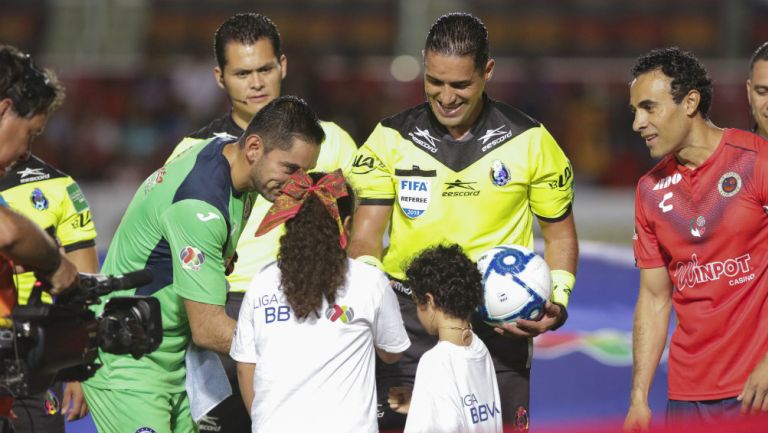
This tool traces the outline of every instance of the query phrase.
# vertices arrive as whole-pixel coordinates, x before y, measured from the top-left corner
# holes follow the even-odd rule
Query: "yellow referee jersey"
[[[350,178],[360,197],[362,205],[393,205],[389,236],[390,242],[383,258],[384,270],[395,278],[403,279],[408,261],[425,248],[442,243],[458,243],[474,261],[486,250],[500,244],[516,244],[532,248],[534,216],[550,221],[557,221],[569,216],[573,194],[573,176],[569,161],[548,131],[539,123],[518,110],[484,96],[483,111],[468,136],[456,141],[434,117],[426,102],[380,122],[355,157]]]
[[[12,172],[0,179],[0,194],[10,207],[33,221],[39,226],[58,239],[61,246],[68,252],[95,246],[96,232],[89,206],[78,184],[70,177],[35,156],[31,156],[28,160],[15,166]],[[26,304],[35,280],[34,275],[30,272],[15,276],[20,304]],[[51,298],[47,293],[43,293],[43,301],[50,302]]]
[[[230,291],[237,292],[245,292],[254,276],[266,265],[276,260],[279,247],[279,239],[284,232],[283,226],[273,230],[262,236],[255,238],[255,233],[261,221],[271,207],[272,203],[259,196],[253,206],[252,212],[244,229],[236,248],[238,258],[233,271],[227,278],[230,285]],[[357,148],[351,136],[342,128],[333,122],[321,121],[321,125],[325,133],[326,138],[321,145],[318,160],[314,171],[331,171],[341,168],[345,173],[350,169],[354,154]],[[181,141],[174,150],[169,160],[200,141],[215,136],[229,135],[234,138],[238,138],[243,134],[243,130],[232,121],[231,116],[227,115],[215,120],[202,129]]]

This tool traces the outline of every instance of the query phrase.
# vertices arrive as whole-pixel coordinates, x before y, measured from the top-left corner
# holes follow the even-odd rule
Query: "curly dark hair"
[[[432,52],[443,55],[452,56],[473,56],[477,70],[482,71],[487,64],[490,54],[487,28],[481,20],[473,15],[461,12],[455,12],[443,15],[437,19],[430,29],[425,42],[425,52]]]
[[[234,42],[246,45],[250,45],[255,43],[262,38],[267,38],[271,44],[276,58],[280,59],[281,53],[281,38],[278,30],[274,22],[267,17],[257,13],[240,13],[232,16],[219,26],[214,35],[214,53],[218,66],[223,70],[227,64],[226,53],[226,45],[230,42]]]
[[[47,69],[41,70],[35,65],[30,56],[9,45],[0,45],[0,99],[10,98],[13,102],[13,110],[19,117],[31,117],[43,113],[50,113],[60,106],[63,102],[65,95],[65,89],[59,82],[54,72]]]
[[[632,75],[635,79],[640,75],[656,70],[661,70],[662,73],[671,78],[671,94],[675,103],[679,104],[691,90],[696,90],[700,95],[700,101],[697,109],[703,118],[707,119],[713,96],[713,88],[712,81],[702,63],[690,52],[684,51],[677,47],[667,47],[653,50],[637,58],[632,69]]]
[[[420,305],[426,303],[426,293],[432,294],[436,308],[453,317],[467,320],[483,301],[483,295],[482,276],[475,263],[465,254],[460,246],[456,244],[451,244],[432,247],[423,251],[411,261],[406,271],[406,283],[411,290],[415,302]]]
[[[319,309],[324,298],[331,304],[335,302],[337,290],[344,285],[347,271],[347,255],[340,243],[340,235],[338,225],[320,200],[313,193],[304,203],[297,215],[285,223],[285,234],[281,237],[277,263],[281,273],[281,284],[287,300],[297,318],[302,319]],[[342,221],[353,214],[355,199],[352,187],[347,183],[348,196],[339,198],[337,202]],[[309,174],[316,183],[326,173],[317,172]]]

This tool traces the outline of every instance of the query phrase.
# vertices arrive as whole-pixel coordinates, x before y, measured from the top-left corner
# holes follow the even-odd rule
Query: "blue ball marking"
[[[484,287],[491,272],[501,275],[509,275],[517,284],[525,289],[531,298],[523,308],[503,317],[491,318],[485,305],[479,306],[478,311],[487,322],[498,323],[508,322],[519,318],[532,319],[543,311],[546,300],[517,276],[528,266],[528,265],[535,256],[535,252],[527,254],[517,249],[502,247],[499,251],[494,254],[483,276]],[[511,264],[504,261],[511,256],[515,260]],[[533,313],[537,313],[534,317]]]
[[[526,254],[522,251],[516,249],[501,247],[493,256],[486,270],[486,275],[483,277],[487,278],[489,272],[493,271],[501,275],[505,275],[509,274],[513,276],[521,272],[527,267],[529,262],[535,257],[535,253]],[[512,257],[515,261],[510,264],[505,261],[508,257]]]

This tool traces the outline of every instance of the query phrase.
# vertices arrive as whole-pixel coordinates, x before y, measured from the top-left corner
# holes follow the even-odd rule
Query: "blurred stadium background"
[[[161,165],[179,139],[229,108],[224,94],[213,80],[212,34],[220,23],[235,12],[256,11],[271,17],[280,29],[289,66],[282,93],[299,95],[309,101],[322,118],[340,123],[361,144],[379,119],[423,101],[419,55],[429,25],[442,13],[461,9],[479,15],[487,24],[497,68],[487,90],[491,96],[522,109],[544,123],[568,154],[574,165],[577,186],[575,212],[583,252],[568,324],[560,332],[538,339],[533,381],[532,426],[572,426],[599,419],[620,420],[626,409],[631,369],[631,318],[637,282],[631,251],[633,184],[653,163],[639,137],[631,131],[631,117],[627,107],[629,71],[633,58],[652,48],[674,44],[694,52],[708,67],[716,88],[711,117],[718,126],[751,128],[745,89],[749,54],[768,37],[768,0],[755,0],[281,0],[1,0],[0,5],[0,41],[32,53],[38,63],[58,71],[69,93],[65,105],[51,119],[44,135],[34,144],[34,152],[80,181],[91,204],[99,233],[98,248],[104,253],[124,209],[140,181]],[[660,367],[651,402],[656,415],[663,413],[666,375]],[[94,431],[87,420],[69,424],[69,431]]]

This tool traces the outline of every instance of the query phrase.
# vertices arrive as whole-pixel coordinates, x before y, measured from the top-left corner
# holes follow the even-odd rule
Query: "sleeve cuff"
[[[572,290],[575,283],[575,276],[567,271],[558,269],[551,271],[553,290],[551,298],[551,302],[559,304],[565,308],[567,308]]]

